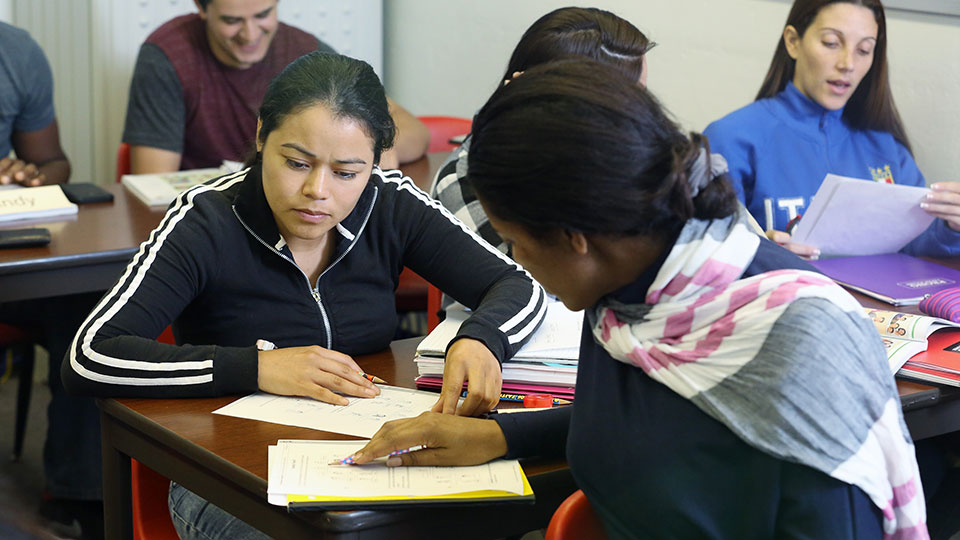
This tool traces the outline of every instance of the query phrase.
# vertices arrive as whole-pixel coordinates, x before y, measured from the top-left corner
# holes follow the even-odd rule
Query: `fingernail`
[[[929,206],[930,205],[926,202],[922,202],[921,201],[920,206],[923,209],[927,209]]]
[[[360,460],[363,455],[362,452],[357,452],[347,458],[348,459],[352,460],[354,462]]]
[[[391,467],[396,467],[402,465],[402,461],[401,457],[397,456],[392,456],[388,458],[386,462],[386,466]]]
[[[376,396],[377,394],[374,389],[370,388],[364,388],[364,394],[371,397]]]

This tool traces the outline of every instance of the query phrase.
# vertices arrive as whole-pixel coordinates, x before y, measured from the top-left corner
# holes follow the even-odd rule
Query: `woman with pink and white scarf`
[[[724,161],[711,157],[705,139],[683,135],[649,92],[594,61],[568,61],[536,67],[494,93],[474,121],[468,173],[495,229],[512,246],[515,259],[570,309],[587,311],[574,407],[484,420],[430,414],[386,425],[356,457],[359,463],[419,443],[429,449],[390,458],[392,465],[463,464],[561,451],[564,447],[574,477],[600,517],[613,538],[927,538],[924,500],[913,449],[881,342],[867,316],[851,296],[790,253],[752,232],[727,180]]]

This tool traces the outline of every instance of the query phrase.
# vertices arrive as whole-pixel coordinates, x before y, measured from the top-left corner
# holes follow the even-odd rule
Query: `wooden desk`
[[[81,205],[76,217],[54,221],[25,221],[4,224],[3,228],[42,227],[50,229],[52,242],[44,247],[0,250],[0,302],[50,297],[105,290],[114,284],[140,244],[159,223],[164,213],[164,209],[152,209],[142,203],[118,184],[105,186],[115,197],[113,202]]]
[[[130,479],[129,461],[132,457],[276,538],[370,539],[433,538],[454,535],[458,538],[496,538],[544,527],[559,503],[576,489],[565,463],[524,462],[524,466],[536,496],[536,504],[477,505],[466,507],[321,512],[315,511],[292,513],[266,503],[267,447],[280,439],[357,439],[350,436],[210,414],[214,410],[236,399],[232,397],[205,399],[136,399],[100,400],[102,433],[106,538],[131,538]],[[392,384],[411,387],[417,370],[412,360],[418,338],[396,342],[388,352],[356,359],[366,372],[377,374]]]
[[[118,183],[103,187],[115,195],[114,202],[81,205],[78,214],[74,217],[52,221],[37,220],[5,223],[0,229],[31,227],[44,227],[50,229],[52,240],[46,247],[0,250],[0,302],[61,296],[94,291],[104,291],[114,284],[140,245],[160,222],[167,209],[147,207]],[[435,153],[401,168],[421,189],[429,190],[433,176],[449,153]]]

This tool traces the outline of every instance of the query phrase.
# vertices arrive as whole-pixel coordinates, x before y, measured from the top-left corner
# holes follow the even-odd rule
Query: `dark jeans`
[[[48,351],[50,358],[49,384],[51,393],[51,400],[48,410],[48,427],[43,456],[46,490],[55,498],[102,500],[101,454],[99,414],[93,398],[67,395],[61,382],[60,371],[63,360],[77,330],[100,297],[102,293],[88,293],[71,296],[0,304],[0,320],[9,324],[29,326],[38,329],[41,335],[40,344]]]

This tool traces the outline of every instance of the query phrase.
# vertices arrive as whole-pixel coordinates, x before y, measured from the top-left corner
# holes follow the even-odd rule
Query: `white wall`
[[[651,53],[649,86],[687,129],[701,131],[711,121],[750,102],[761,84],[791,3],[783,0],[596,0],[587,4],[607,9],[631,21],[659,45]],[[493,90],[519,37],[532,22],[548,11],[571,4],[570,0],[486,0],[479,2],[440,0],[391,0],[384,3],[386,83],[391,96],[416,114],[473,115]],[[960,180],[960,18],[888,10],[891,75],[896,101],[904,119],[918,161],[928,180]]]

